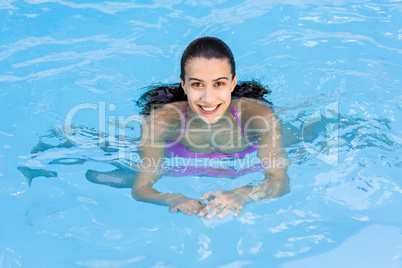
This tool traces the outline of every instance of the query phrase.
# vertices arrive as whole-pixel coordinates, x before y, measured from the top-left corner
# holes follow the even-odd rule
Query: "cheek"
[[[189,102],[196,100],[200,97],[197,95],[200,95],[196,93],[198,92],[191,91],[187,91],[187,98]]]
[[[230,100],[231,98],[231,91],[229,90],[227,91],[225,91],[221,93],[221,98],[226,100]]]

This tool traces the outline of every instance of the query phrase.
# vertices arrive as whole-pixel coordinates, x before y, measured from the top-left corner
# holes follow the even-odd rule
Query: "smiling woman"
[[[205,58],[194,58],[187,63],[187,74],[184,79],[181,77],[181,85],[184,91],[187,96],[188,104],[191,109],[195,114],[199,118],[206,123],[212,124],[217,122],[222,117],[229,106],[231,101],[231,93],[234,89],[237,83],[237,74],[233,76],[230,72],[230,66],[228,61],[214,58],[209,59]]]
[[[401,1],[358,0],[354,1],[241,1],[216,0],[212,1],[42,0],[2,0],[0,4],[0,207],[2,219],[0,223],[0,267],[189,267],[277,267],[356,267],[402,267],[402,213],[398,213],[402,203],[402,123],[401,75],[402,71]],[[195,39],[206,35],[218,37],[230,46],[237,62],[235,67],[229,58],[199,54],[195,58],[226,60],[237,75],[237,84],[231,93],[230,104],[221,118],[214,124],[206,123],[195,114],[180,83],[180,59],[187,46]],[[212,220],[186,215],[186,200],[193,198],[198,210],[210,199],[210,212],[226,203],[227,211],[245,202],[239,188],[256,191],[248,195],[254,202],[273,197],[275,174],[264,176],[263,171],[274,172],[260,163],[269,155],[272,150],[272,165],[284,172],[287,157],[293,164],[286,171],[290,178],[291,192],[271,202],[247,203],[238,218],[231,216],[237,209],[220,221],[218,212]],[[141,189],[153,188],[159,192],[147,197],[171,197],[170,205],[183,212],[172,214],[167,207],[136,201],[130,193],[136,179],[146,184],[146,171],[151,181]],[[272,107],[283,126],[283,142],[288,156],[274,154],[282,145],[263,148],[263,138],[270,139],[258,130],[274,128],[275,119],[268,114]],[[205,47],[223,48],[211,39],[205,38],[195,42],[196,47],[204,40]],[[190,60],[182,65],[184,86],[190,86],[187,68]],[[152,136],[147,140],[147,128],[161,135],[152,145]],[[164,159],[160,172],[145,169]],[[152,147],[160,146],[165,155],[150,155]],[[137,147],[141,133],[143,121],[141,160]],[[264,85],[269,85],[272,92],[267,96]],[[257,78],[263,86],[253,82],[242,83]]]
[[[288,163],[282,140],[280,123],[276,118],[272,109],[263,98],[268,91],[256,83],[244,83],[238,87],[233,55],[228,46],[220,39],[209,37],[195,39],[184,51],[181,61],[180,85],[176,86],[172,85],[154,88],[139,98],[145,107],[142,114],[148,114],[143,123],[141,139],[139,147],[142,163],[154,163],[145,165],[138,165],[133,180],[132,195],[136,200],[169,206],[171,212],[179,211],[185,214],[203,216],[209,219],[219,214],[219,218],[223,218],[235,210],[234,216],[238,216],[247,203],[275,198],[289,192],[289,179],[286,173]],[[188,198],[181,194],[157,192],[152,186],[164,175],[161,166],[167,156],[177,156],[191,158],[238,158],[256,150],[260,163],[259,167],[265,172],[265,181],[255,186],[248,185],[229,191],[216,191],[212,193],[203,193],[201,199]]]

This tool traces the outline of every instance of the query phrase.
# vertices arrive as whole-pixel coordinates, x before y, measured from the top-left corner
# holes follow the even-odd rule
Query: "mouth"
[[[202,113],[207,114],[212,114],[218,111],[218,110],[221,105],[220,103],[219,105],[211,106],[206,106],[198,105]]]

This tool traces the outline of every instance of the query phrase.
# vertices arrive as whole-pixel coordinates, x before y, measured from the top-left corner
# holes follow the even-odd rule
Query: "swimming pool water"
[[[402,222],[401,143],[402,3],[398,1],[224,1],[113,1],[9,0],[0,2],[0,216],[0,267],[337,267],[402,267]],[[240,217],[208,221],[195,217],[169,213],[167,208],[133,201],[129,189],[119,189],[92,183],[85,178],[86,170],[111,171],[128,160],[122,154],[135,152],[135,140],[140,136],[138,110],[134,103],[148,84],[178,81],[180,56],[184,48],[195,38],[208,35],[222,38],[234,50],[239,80],[258,79],[272,89],[270,99],[283,124],[291,165],[288,170],[291,181],[291,192],[275,201],[247,205]],[[197,198],[205,191],[238,187],[261,176],[254,174],[235,179],[200,177],[165,177],[155,186],[162,191],[181,192]],[[73,118],[73,136],[67,136],[62,127],[76,107],[80,108]],[[124,129],[118,125],[127,118],[132,119]],[[107,141],[109,146],[98,146]],[[304,142],[300,140],[303,129]]]

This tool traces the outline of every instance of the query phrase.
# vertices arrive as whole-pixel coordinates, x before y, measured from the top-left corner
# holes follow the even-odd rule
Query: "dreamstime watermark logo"
[[[204,124],[202,129],[188,129],[183,132],[183,122],[187,116],[176,105],[168,104],[163,108],[169,111],[164,116],[173,116],[178,123],[171,125],[164,120],[151,116],[146,119],[138,115],[123,116],[114,114],[118,107],[114,104],[107,104],[103,101],[96,103],[82,103],[72,107],[66,115],[64,122],[64,133],[67,139],[76,146],[86,148],[114,146],[118,148],[118,159],[132,159],[131,152],[124,150],[127,143],[127,129],[132,127],[133,122],[135,128],[142,128],[142,135],[137,145],[139,147],[148,146],[155,149],[168,148],[176,145],[183,138],[192,150],[201,152],[212,151],[218,152],[228,148],[244,147],[244,138],[252,137],[250,143],[262,153],[258,154],[272,157],[272,153],[280,152],[284,149],[281,140],[287,138],[282,136],[281,121],[274,115],[262,115],[256,110],[256,115],[243,119],[240,104],[235,111],[240,111],[238,120],[242,125],[237,122],[232,114],[228,116],[223,115],[219,121],[221,127],[217,128],[211,124]],[[338,102],[333,102],[318,110],[306,118],[300,128],[301,132],[300,141],[308,152],[322,162],[334,166],[338,165],[339,144],[338,139],[338,124],[339,106]],[[89,139],[77,131],[76,122],[77,118],[95,117],[97,118],[96,138]],[[168,142],[161,142],[160,134],[165,132],[174,132],[177,137]],[[186,122],[186,126],[190,126],[197,117],[189,117]],[[321,126],[320,132],[317,134],[317,126]],[[264,163],[264,159],[259,162]]]

